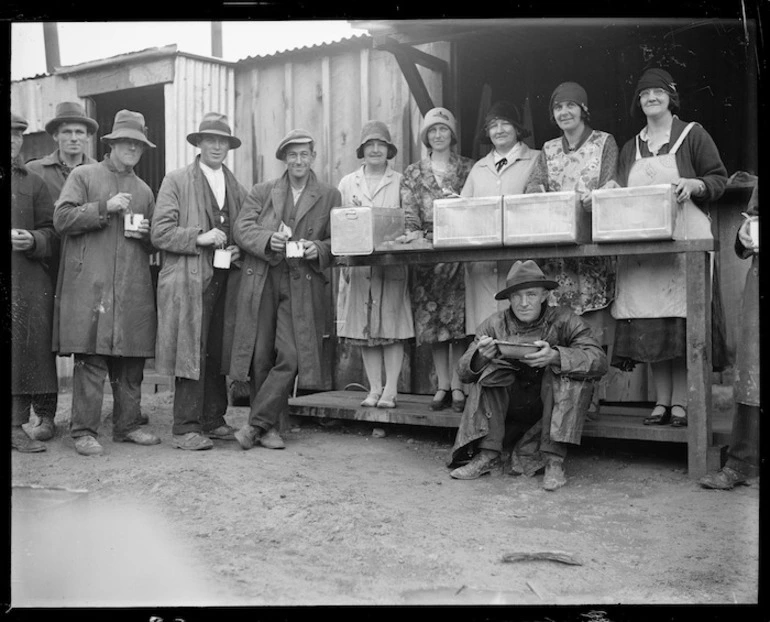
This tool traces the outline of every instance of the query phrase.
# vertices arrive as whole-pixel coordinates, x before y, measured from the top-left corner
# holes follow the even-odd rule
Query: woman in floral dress
[[[416,344],[432,343],[432,352],[437,381],[437,390],[431,404],[432,410],[440,410],[451,404],[455,411],[462,412],[465,402],[462,384],[457,374],[457,362],[465,349],[465,295],[463,266],[460,262],[416,265],[412,267],[410,279]],[[425,115],[420,134],[422,141],[430,151],[428,156],[406,168],[401,181],[401,201],[406,220],[406,234],[401,240],[407,243],[421,238],[432,242],[433,226],[433,200],[459,194],[473,165],[473,160],[457,155],[451,147],[457,143],[455,118],[449,110],[439,107],[431,110]]]

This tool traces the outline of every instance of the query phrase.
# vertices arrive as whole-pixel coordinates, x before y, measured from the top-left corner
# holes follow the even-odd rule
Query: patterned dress
[[[618,153],[616,142],[610,134],[587,128],[576,150],[570,152],[564,136],[544,143],[540,158],[527,185],[526,192],[555,192],[575,190],[579,192],[591,191],[604,185],[614,174]],[[608,307],[614,297],[615,283],[614,257],[586,257],[582,258],[553,258],[542,260],[541,267],[546,275],[559,283],[559,288],[551,292],[550,304],[568,306],[578,315]]]
[[[417,345],[457,340],[465,337],[465,294],[463,265],[457,261],[452,263],[422,264],[411,267],[410,286]],[[405,213],[407,231],[422,231],[428,240],[432,240],[433,228],[433,200],[460,193],[473,164],[473,160],[452,153],[445,173],[440,184],[432,172],[430,156],[406,168],[401,181],[401,203]]]

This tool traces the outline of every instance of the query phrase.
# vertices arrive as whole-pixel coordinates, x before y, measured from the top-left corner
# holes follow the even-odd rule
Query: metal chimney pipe
[[[211,34],[212,56],[221,58],[223,54],[222,47],[222,21],[215,21],[211,23]]]
[[[46,72],[53,73],[56,67],[61,67],[58,34],[58,26],[56,22],[43,22],[43,28],[46,63]]]

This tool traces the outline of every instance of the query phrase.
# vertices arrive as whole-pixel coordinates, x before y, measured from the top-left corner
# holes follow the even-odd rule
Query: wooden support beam
[[[375,49],[381,49],[395,54],[397,50],[405,55],[415,63],[440,73],[445,77],[449,71],[449,64],[445,60],[422,51],[410,45],[401,44],[391,37],[383,36],[374,37],[373,45]]]
[[[700,478],[708,472],[709,453],[712,443],[711,411],[712,407],[711,392],[711,355],[710,258],[708,253],[685,253],[687,292],[687,335],[686,358],[687,369],[688,461],[688,474],[693,478]]]
[[[422,78],[416,66],[410,57],[398,48],[392,51],[410,89],[411,93],[414,98],[423,117],[435,106]]]

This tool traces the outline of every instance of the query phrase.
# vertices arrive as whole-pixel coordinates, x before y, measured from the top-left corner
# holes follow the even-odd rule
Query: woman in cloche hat
[[[397,386],[404,355],[404,342],[414,336],[413,318],[408,288],[408,275],[406,266],[345,267],[341,274],[338,299],[338,335],[348,343],[360,347],[370,392],[361,404],[366,407],[393,408],[397,406]],[[369,121],[363,126],[356,156],[364,161],[362,166],[342,179],[339,185],[343,206],[375,207],[401,209],[399,192],[401,175],[393,169],[389,162],[398,153],[386,125],[379,121]],[[385,371],[385,386],[382,385],[383,362]]]

